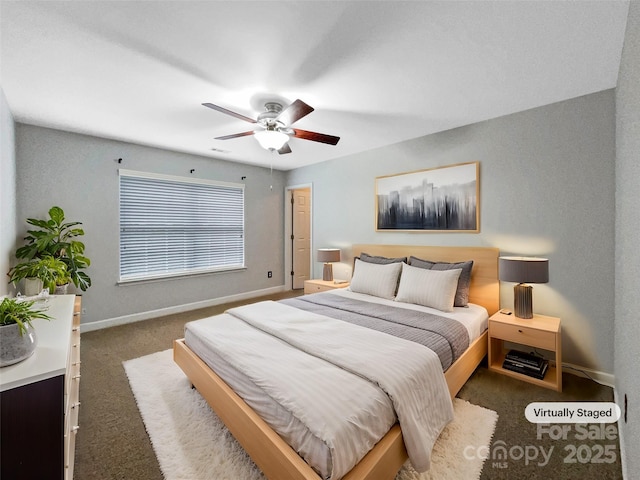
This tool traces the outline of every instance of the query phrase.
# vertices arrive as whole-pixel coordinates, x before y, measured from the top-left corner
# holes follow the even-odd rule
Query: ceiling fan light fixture
[[[284,133],[280,132],[276,130],[262,130],[254,133],[255,138],[264,149],[271,150],[278,150],[282,148],[287,142],[289,140],[289,136]]]

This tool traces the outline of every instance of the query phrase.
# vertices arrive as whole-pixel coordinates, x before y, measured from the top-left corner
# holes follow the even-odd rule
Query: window
[[[119,169],[120,187],[120,282],[124,282],[244,268],[244,185],[129,171]]]

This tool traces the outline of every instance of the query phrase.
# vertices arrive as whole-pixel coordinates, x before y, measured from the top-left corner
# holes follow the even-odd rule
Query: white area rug
[[[190,383],[180,368],[173,362],[171,349],[124,362],[124,367],[163,474],[167,480],[265,480],[262,474],[196,390],[190,388]],[[443,431],[433,450],[431,471],[419,474],[412,469],[408,462],[397,475],[396,480],[466,480],[479,478],[483,463],[481,452],[489,446],[498,416],[496,412],[474,405],[460,399],[454,399],[455,419]]]

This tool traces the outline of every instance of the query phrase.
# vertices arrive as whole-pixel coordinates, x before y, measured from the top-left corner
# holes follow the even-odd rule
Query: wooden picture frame
[[[455,232],[476,233],[480,232],[479,203],[479,161],[458,164],[376,178],[376,232],[430,232],[451,233]]]

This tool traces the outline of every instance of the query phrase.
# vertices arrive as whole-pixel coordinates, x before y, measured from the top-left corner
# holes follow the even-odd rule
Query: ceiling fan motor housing
[[[266,102],[265,105],[265,112],[260,113],[257,118],[258,123],[265,127],[278,124],[282,122],[277,122],[276,119],[283,110],[282,104],[275,102]],[[284,126],[283,124],[280,125]]]

